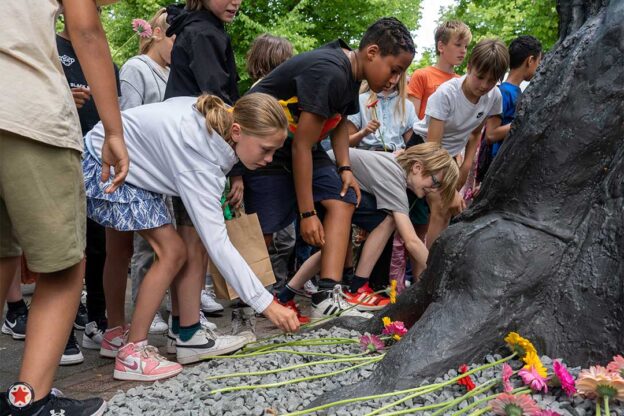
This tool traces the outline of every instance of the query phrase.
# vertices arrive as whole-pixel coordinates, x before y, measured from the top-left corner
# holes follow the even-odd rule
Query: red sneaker
[[[281,305],[294,311],[297,315],[300,324],[305,325],[303,324],[307,324],[310,322],[310,318],[306,316],[302,315],[297,305],[294,301],[295,300],[291,300],[285,303],[280,302],[276,295],[275,300]]]
[[[347,290],[345,290],[345,299],[351,306],[356,305],[355,308],[361,311],[374,311],[382,309],[390,303],[390,300],[380,295],[374,293],[374,291],[369,286],[367,282],[366,284],[359,288],[356,293],[351,293]]]

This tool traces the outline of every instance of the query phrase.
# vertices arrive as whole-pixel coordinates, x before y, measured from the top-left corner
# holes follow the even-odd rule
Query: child
[[[359,114],[348,116],[349,138],[350,146],[370,150],[393,151],[405,148],[405,144],[412,136],[412,127],[416,118],[413,104],[406,99],[406,78],[404,72],[396,84],[386,88],[379,94],[369,90],[367,85],[364,92],[359,97]]]
[[[437,89],[440,85],[449,80],[458,77],[454,68],[462,63],[467,53],[467,47],[471,40],[472,36],[469,27],[461,21],[447,21],[438,26],[436,29],[434,37],[436,52],[438,59],[435,65],[417,70],[411,75],[408,88],[408,96],[416,109],[419,120],[424,118],[428,99]]]
[[[235,59],[230,38],[226,32],[224,24],[233,22],[242,0],[188,0],[185,7],[174,5],[167,7],[169,25],[167,36],[176,36],[171,55],[171,70],[164,99],[181,96],[199,96],[203,93],[209,93],[219,97],[228,105],[232,105],[239,97],[237,85],[238,77]],[[197,283],[197,296],[201,306],[206,306],[213,310],[221,306],[204,291],[207,260],[206,252],[181,199],[174,196],[172,199],[177,229],[185,244],[188,253],[187,262],[180,272],[184,279],[194,279]],[[242,169],[236,168],[229,173],[230,181],[230,191],[227,196],[226,203],[235,206],[241,205],[243,192]],[[172,323],[181,317],[176,300],[175,288],[172,288],[172,312],[171,317]],[[198,319],[194,318],[191,322],[181,322],[182,325],[193,325]],[[176,334],[170,333],[169,340],[175,339]],[[201,312],[198,305],[197,316]],[[202,298],[208,302],[201,302]]]
[[[467,74],[460,78],[455,78],[441,85],[428,101],[425,119],[421,120],[414,125],[414,133],[427,141],[439,143],[455,158],[465,150],[465,156],[459,170],[460,174],[457,189],[461,189],[465,183],[473,162],[481,132],[486,122],[488,130],[493,130],[500,125],[500,118],[491,116],[502,114],[502,98],[499,90],[494,88],[496,84],[504,76],[509,64],[509,55],[506,47],[501,41],[494,39],[483,39],[474,47],[467,68]],[[426,243],[429,248],[447,226],[453,211],[461,210],[462,197],[457,192],[453,205],[446,209],[437,194],[428,195],[427,202],[432,209]]]
[[[18,378],[0,398],[0,414],[21,414],[24,409],[30,414],[101,415],[107,407],[102,399],[75,400],[50,393],[56,370],[76,315],[82,287],[85,240],[85,197],[80,166],[82,139],[76,107],[61,68],[54,38],[56,18],[60,7],[57,1],[43,2],[24,0],[4,3],[0,20],[2,35],[0,42],[0,71],[3,75],[0,107],[0,305],[4,305],[7,290],[15,275],[23,250],[30,270],[40,273],[30,308],[22,364]],[[114,71],[107,42],[94,1],[68,1],[64,3],[65,21],[103,122],[103,181],[111,176],[109,168],[114,165],[114,180],[106,191],[111,192],[124,182],[129,163],[124,141],[115,85]]]
[[[149,37],[139,39],[139,49],[140,55],[130,58],[122,67],[120,72],[121,92],[120,105],[123,110],[146,104],[160,102],[164,100],[171,59],[171,51],[175,37],[166,37],[166,31],[169,26],[166,21],[167,17],[166,9],[161,7],[149,21],[153,34]],[[135,233],[132,246],[110,248],[119,251],[119,255],[132,255],[130,264],[132,287],[132,300],[134,304],[140,283],[152,263],[154,253],[150,246],[139,234]],[[168,327],[158,310],[150,327],[150,334],[161,334],[167,332]],[[110,295],[121,297],[121,302],[113,302],[121,306],[125,297],[125,291],[120,291]],[[166,204],[171,205],[171,201],[169,197]]]
[[[290,224],[298,217],[302,237],[307,243],[321,247],[322,264],[319,284],[320,290],[312,298],[313,308],[323,312],[341,306],[331,295],[333,289],[341,280],[350,231],[351,217],[359,197],[359,188],[352,174],[348,151],[349,146],[346,115],[358,113],[358,94],[361,80],[367,80],[372,91],[381,92],[383,88],[395,83],[410,64],[414,54],[414,44],[408,29],[396,18],[382,18],[368,28],[357,51],[353,51],[340,39],[315,50],[298,55],[283,63],[250,90],[254,92],[265,92],[279,99],[288,116],[290,136],[284,147],[277,152],[273,162],[257,175],[249,175],[244,204],[249,212],[257,212],[268,244],[272,233]],[[337,164],[333,163],[318,143],[329,134],[331,138]],[[317,209],[326,211],[323,225],[317,214]],[[360,313],[348,311],[355,316]]]
[[[184,263],[186,255],[183,242],[172,226],[169,213],[160,194],[180,196],[212,260],[230,284],[255,311],[262,313],[284,331],[296,331],[299,325],[293,312],[273,302],[271,294],[266,291],[228,239],[220,201],[225,185],[225,175],[239,158],[248,169],[256,169],[269,163],[275,150],[282,145],[285,138],[287,122],[279,104],[266,94],[252,94],[238,101],[231,113],[222,100],[214,96],[178,97],[159,103],[137,107],[123,112],[124,126],[130,152],[134,158],[127,184],[114,195],[103,195],[97,181],[102,133],[100,124],[85,137],[87,149],[83,163],[88,199],[87,203],[89,216],[106,227],[115,228],[118,235],[125,231],[138,231],[150,244],[156,253],[156,259],[141,284],[131,325],[127,337],[127,343],[115,351],[112,344],[106,347],[113,353],[117,351],[114,378],[126,380],[149,381],[172,376],[181,372],[181,366],[158,355],[157,349],[147,344],[147,335],[151,321],[174,277]],[[194,279],[183,280],[179,274],[173,283],[181,313],[180,320],[196,321],[193,325],[175,328],[177,362],[185,364],[237,350],[245,344],[245,338],[236,336],[218,336],[201,330],[197,317],[198,292]],[[109,317],[111,325],[117,325],[118,340],[123,341],[122,322],[115,322]],[[116,262],[115,258],[107,257],[107,262]],[[119,275],[118,280],[125,279],[125,275]],[[187,309],[187,303],[196,306]]]
[[[397,156],[390,153],[372,152],[358,149],[350,149],[350,157],[354,174],[362,190],[362,201],[355,211],[352,222],[370,233],[364,244],[350,288],[345,298],[346,302],[360,310],[371,311],[381,309],[387,304],[388,300],[373,294],[368,285],[368,279],[374,266],[389,238],[396,229],[406,245],[408,251],[414,262],[415,274],[419,275],[426,267],[428,251],[424,244],[417,236],[409,217],[409,208],[406,189],[413,191],[419,199],[437,192],[444,203],[450,203],[454,196],[458,173],[457,165],[447,152],[438,143],[424,143],[412,147],[402,152]],[[316,252],[304,265],[277,298],[282,302],[291,301],[298,289],[318,271],[320,256]],[[313,318],[319,318],[315,315],[313,309]]]
[[[485,140],[481,145],[481,150],[488,153],[487,155],[490,161],[495,157],[503,141],[509,133],[515,114],[516,106],[522,92],[520,85],[523,81],[530,81],[533,77],[541,61],[542,53],[542,46],[538,39],[528,35],[524,35],[517,38],[512,41],[509,46],[510,64],[510,72],[505,82],[501,83],[498,87],[502,95],[503,105],[503,109],[502,114],[496,117],[502,117],[501,125],[492,131],[486,129],[485,134]],[[489,166],[489,162],[486,166],[480,166],[480,170],[478,173],[478,180],[482,181]],[[481,154],[479,158],[481,161]]]

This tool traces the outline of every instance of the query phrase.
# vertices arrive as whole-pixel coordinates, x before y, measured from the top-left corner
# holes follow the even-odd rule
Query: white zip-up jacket
[[[226,181],[226,175],[238,160],[232,147],[216,133],[209,134],[206,128],[204,116],[195,109],[196,97],[174,97],[163,102],[136,107],[122,112],[124,135],[130,159],[130,167],[126,181],[134,186],[162,194],[180,197],[212,261],[222,274],[227,282],[240,296],[242,300],[258,312],[263,312],[272,302],[273,297],[264,287],[228,238],[220,202]],[[100,161],[105,129],[99,122],[84,138],[88,151]]]

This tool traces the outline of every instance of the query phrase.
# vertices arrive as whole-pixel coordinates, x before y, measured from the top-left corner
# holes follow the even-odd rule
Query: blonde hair
[[[152,34],[155,28],[160,28],[163,35],[165,36],[165,33],[169,26],[167,22],[167,14],[165,8],[160,8],[155,14],[148,22],[152,29]],[[156,40],[156,38],[153,33],[150,37],[146,38],[140,37],[139,44],[139,54],[146,54],[151,48]]]
[[[276,99],[268,94],[260,93],[252,93],[244,96],[237,101],[234,107],[230,107],[224,103],[222,99],[216,96],[205,94],[198,98],[195,107],[206,119],[206,127],[209,133],[215,132],[225,139],[229,144],[233,144],[231,133],[233,123],[239,124],[243,133],[259,137],[265,137],[282,130],[286,133],[288,123],[285,113]]]
[[[434,35],[436,56],[440,54],[438,47],[438,43],[441,42],[446,45],[455,35],[460,40],[467,39],[469,44],[473,36],[472,35],[470,29],[466,24],[458,20],[452,20],[441,23],[436,29]]]
[[[293,45],[285,38],[264,33],[255,38],[246,56],[246,69],[251,78],[254,82],[264,77],[275,68],[285,61],[293,56]]]
[[[477,43],[473,49],[468,64],[469,71],[474,71],[479,75],[489,75],[497,80],[501,81],[509,66],[510,59],[507,47],[498,39],[483,39]]]
[[[439,172],[443,172],[440,189],[439,191],[444,204],[448,206],[453,201],[459,176],[459,169],[457,164],[447,151],[438,143],[431,142],[427,142],[410,147],[400,154],[396,159],[397,163],[401,166],[407,175],[412,171],[414,163],[419,162],[422,166],[421,175],[434,175]]]
[[[396,116],[398,114],[401,125],[406,122],[406,115],[407,85],[407,75],[405,71],[403,71],[395,88],[398,90],[398,99],[394,109]],[[370,106],[378,99],[378,94],[371,90],[367,82],[363,81],[360,87],[359,93],[362,94],[368,92],[370,92],[367,100],[365,109],[360,109],[360,111],[368,111],[370,117],[372,114],[372,110]]]

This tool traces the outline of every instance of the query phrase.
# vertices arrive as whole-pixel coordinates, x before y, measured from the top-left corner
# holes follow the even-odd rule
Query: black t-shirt
[[[77,57],[70,41],[56,34],[56,39],[59,58],[70,87],[70,88],[85,87],[89,87],[80,65]],[[100,120],[93,98],[91,97],[78,111],[82,132],[83,136],[93,128]],[[117,95],[121,95],[119,79],[119,72],[117,66],[114,65],[115,74],[117,85]]]
[[[279,164],[288,168],[292,167],[291,142],[296,130],[299,116],[303,111],[316,114],[326,119],[319,141],[327,137],[344,116],[359,113],[359,94],[360,82],[354,79],[350,61],[342,49],[350,49],[343,40],[336,40],[317,49],[303,53],[287,60],[272,71],[249,91],[266,93],[277,98],[284,109],[289,120],[289,138],[284,146],[276,152],[273,163],[261,170],[271,169],[271,165]],[[323,157],[324,151],[316,149],[314,153],[314,166],[332,164],[331,159]]]

